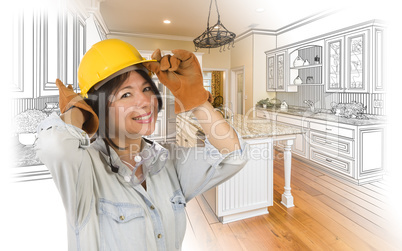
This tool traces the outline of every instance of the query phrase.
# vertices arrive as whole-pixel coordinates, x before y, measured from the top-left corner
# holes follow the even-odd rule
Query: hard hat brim
[[[122,69],[114,73],[103,80],[95,84],[92,88],[94,88],[94,90],[98,90],[100,88],[106,83],[110,80],[122,74],[135,70],[140,70],[144,71],[149,74],[149,71],[141,64],[135,64],[137,65],[132,65]],[[157,60],[153,60],[151,61],[155,61]]]

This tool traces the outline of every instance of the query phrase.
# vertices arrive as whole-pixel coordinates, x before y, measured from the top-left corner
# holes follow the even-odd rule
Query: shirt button
[[[122,222],[125,218],[122,214],[119,218]]]
[[[142,160],[141,156],[137,155],[138,156],[135,156],[134,160],[136,161],[134,162],[138,162],[137,163],[141,161]]]
[[[130,180],[130,176],[124,176],[124,178],[126,182],[130,182],[131,178]]]
[[[151,210],[154,210],[155,208],[152,204],[150,207]]]
[[[158,239],[162,238],[162,236],[163,235],[159,234],[157,236]]]

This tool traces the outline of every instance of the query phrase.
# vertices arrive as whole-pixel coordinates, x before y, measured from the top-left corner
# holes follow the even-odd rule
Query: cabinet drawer
[[[317,149],[311,146],[310,151],[310,160],[311,160],[331,169],[341,173],[353,177],[354,163],[354,161],[348,159],[335,156],[331,155],[327,153],[324,153]]]
[[[270,116],[271,115],[267,112],[259,110],[256,111],[256,116],[261,118],[270,119],[271,119]]]
[[[277,122],[280,122],[289,124],[302,127],[303,128],[308,128],[308,122],[303,119],[300,117],[292,117],[280,115],[277,115]]]
[[[354,141],[345,138],[341,138],[334,136],[329,135],[325,133],[320,132],[311,130],[310,133],[310,145],[322,148],[326,150],[341,154],[351,158],[355,157],[354,156]]]
[[[310,129],[337,135],[349,138],[354,138],[354,132],[355,130],[338,126],[331,125],[314,122],[310,122]]]

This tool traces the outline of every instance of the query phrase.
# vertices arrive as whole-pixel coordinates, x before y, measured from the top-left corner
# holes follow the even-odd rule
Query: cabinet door
[[[32,98],[36,97],[36,90],[35,86],[38,78],[36,73],[39,67],[37,63],[36,65],[39,50],[37,41],[40,34],[40,27],[37,25],[40,19],[38,14],[32,10],[25,10],[14,14],[10,25],[5,27],[6,30],[4,34],[10,34],[11,39],[6,39],[5,43],[6,43],[8,49],[6,52],[10,53],[9,61],[8,61],[11,67],[11,72],[4,74],[5,80],[10,84],[10,88],[12,91],[12,96],[15,98]]]
[[[369,42],[368,38],[369,34],[369,30],[365,30],[360,32],[348,35],[345,36],[346,46],[346,67],[345,71],[346,75],[345,82],[346,92],[368,92],[369,88],[369,82],[368,71],[369,63],[368,59],[369,57],[368,53],[369,51]]]
[[[43,41],[42,46],[43,50],[43,62],[42,79],[40,85],[40,96],[56,95],[58,94],[58,90],[55,84],[56,79],[58,78],[65,82],[66,80],[64,73],[63,60],[64,60],[63,37],[63,19],[64,17],[62,12],[56,11],[45,11],[42,18],[43,36]]]
[[[276,54],[275,58],[276,60],[275,61],[276,73],[275,71],[276,79],[276,91],[285,91],[285,80],[286,82],[285,76],[286,78],[285,69],[286,71],[285,60],[286,54],[285,52],[281,52],[281,53]]]
[[[377,176],[384,171],[384,152],[385,154],[384,145],[384,134],[385,136],[384,128],[370,128],[366,129],[359,130],[359,159],[358,178],[368,178],[372,176]]]
[[[344,49],[344,37],[338,37],[331,39],[325,41],[325,53],[326,57],[325,68],[325,83],[327,92],[338,92],[343,91],[344,72],[343,71],[344,57],[343,59]]]
[[[268,55],[267,58],[267,91],[275,91],[275,55]]]
[[[384,60],[384,29],[376,27],[374,27],[373,32],[373,90],[371,90],[375,93],[381,93],[385,91],[385,79],[384,77],[385,75],[383,71],[387,68],[384,65],[385,61]]]

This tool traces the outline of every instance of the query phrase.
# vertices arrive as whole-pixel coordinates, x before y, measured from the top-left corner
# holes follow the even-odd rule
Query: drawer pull
[[[327,131],[332,131],[332,129],[330,128],[326,128]]]
[[[327,158],[325,160],[328,162],[332,162],[332,160]]]

